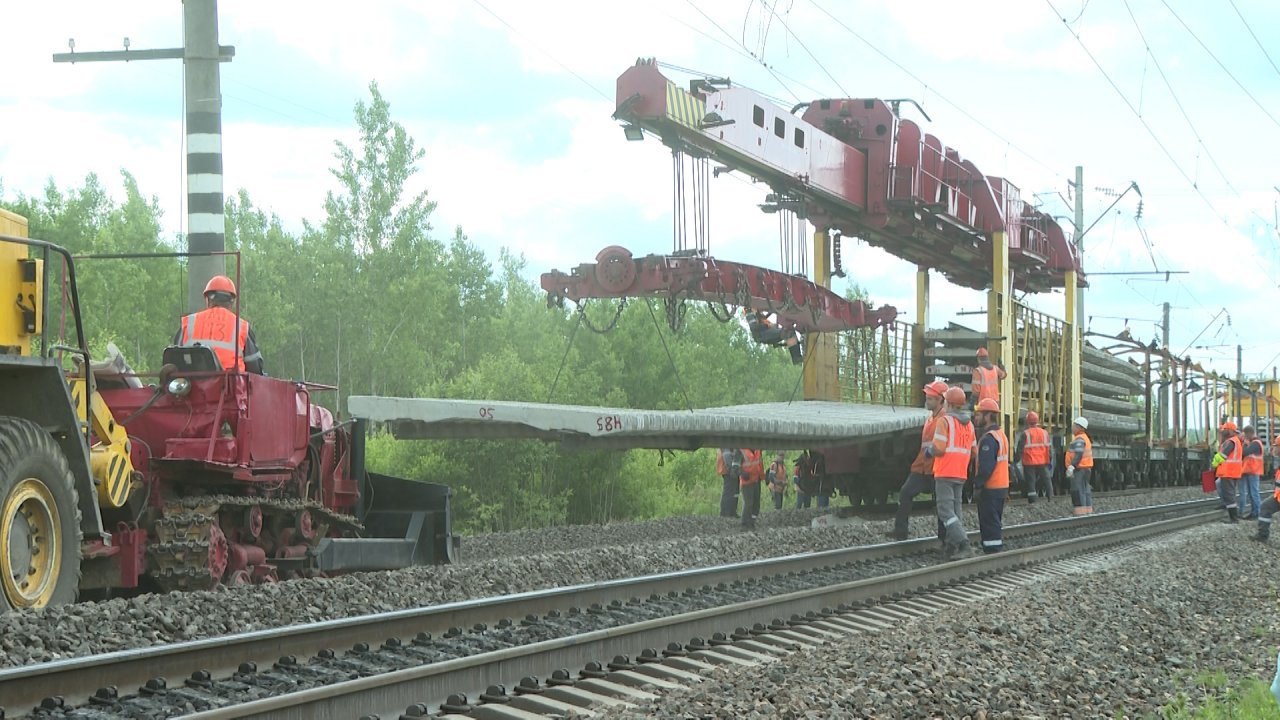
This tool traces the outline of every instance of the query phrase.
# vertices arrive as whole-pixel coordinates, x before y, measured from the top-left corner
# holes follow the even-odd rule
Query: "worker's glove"
[[[1219,452],[1214,455],[1211,465],[1212,468],[1216,469],[1220,465],[1225,462],[1226,458]]]
[[[998,367],[1003,370],[1005,369],[1005,366],[1002,360],[1003,359],[997,359],[996,362],[997,367]]]
[[[1073,466],[1067,466],[1065,470],[1065,476],[1068,478],[1074,477],[1073,476],[1075,469]]]

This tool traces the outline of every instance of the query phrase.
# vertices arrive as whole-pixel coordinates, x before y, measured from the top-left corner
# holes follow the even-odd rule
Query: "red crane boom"
[[[830,228],[842,234],[860,238],[912,263],[936,270],[956,284],[976,289],[989,287],[993,234],[1003,231],[1008,238],[1013,287],[1038,293],[1063,285],[1065,271],[1074,270],[1083,278],[1077,253],[1055,220],[1022,201],[1018,188],[1005,178],[984,175],[973,163],[910,120],[898,117],[897,102],[874,99],[825,99],[795,106],[805,111],[799,118],[753,91],[695,79],[688,92],[663,76],[652,59],[642,60],[618,77],[615,118],[655,134],[668,147],[717,162],[769,185],[779,206],[796,209],[817,228]]]

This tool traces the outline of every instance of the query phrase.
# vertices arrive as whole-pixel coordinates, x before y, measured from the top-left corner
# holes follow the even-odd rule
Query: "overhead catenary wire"
[[[1201,39],[1198,35],[1169,4],[1167,0],[1160,0],[1166,8],[1200,46],[1231,79],[1239,88],[1276,126],[1280,128],[1280,120],[1266,108],[1260,102],[1226,66],[1218,57]],[[1259,42],[1259,46],[1266,55],[1266,49]],[[1272,68],[1276,67],[1273,61]]]
[[[1160,63],[1156,57],[1130,5],[1129,0],[1124,0],[1124,5],[1144,46],[1145,54],[1149,56],[1165,86],[1186,123],[1197,143],[1223,180],[1227,188],[1240,197],[1241,193],[1234,186],[1221,166],[1205,144],[1200,134]]]
[[[1024,157],[1061,179],[1066,178],[1058,169],[1035,156],[1000,133],[936,89],[929,86],[928,82],[905,66],[889,54],[881,49],[815,0],[809,0],[813,6],[862,43],[909,77],[920,84],[934,96],[955,110],[985,132],[1005,143]]]
[[[1085,43],[1078,32],[1071,27],[1051,0],[1045,0],[1052,11],[1063,23],[1064,28],[1076,41],[1082,50],[1116,93],[1137,119],[1152,140],[1178,172],[1194,190],[1196,194],[1224,225],[1230,226],[1229,218],[1220,212],[1217,207],[1203,191],[1193,177],[1186,171],[1159,137],[1143,115],[1137,109]]]
[[[600,96],[606,100],[612,101],[614,98],[599,88],[530,38],[516,28],[479,0],[471,1],[531,46]]]
[[[1280,69],[1267,51],[1265,46],[1259,39],[1248,21],[1246,20],[1233,0],[1228,0],[1232,7],[1250,35],[1253,39],[1275,72],[1280,76]]]

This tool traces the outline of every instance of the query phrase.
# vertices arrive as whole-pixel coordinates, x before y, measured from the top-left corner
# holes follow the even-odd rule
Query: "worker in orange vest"
[[[984,399],[992,399],[999,403],[999,382],[1007,376],[1002,360],[997,359],[995,367],[991,362],[988,351],[985,347],[981,347],[976,351],[977,367],[973,368],[971,381],[972,387],[971,408]]]
[[[978,402],[973,420],[979,428],[977,471],[974,478],[975,497],[977,501],[982,549],[985,554],[1003,551],[1002,528],[1002,515],[1009,488],[1009,441],[999,424],[1000,410],[998,403],[989,397]]]
[[[1033,504],[1041,492],[1046,499],[1052,497],[1052,485],[1050,481],[1051,444],[1047,430],[1039,426],[1039,418],[1037,412],[1029,411],[1026,417],[1027,428],[1019,433],[1016,450],[1014,454],[1015,462],[1020,461],[1027,490],[1028,504]]]
[[[761,484],[764,478],[764,470],[761,450],[755,449],[742,449],[743,461],[741,466],[740,485],[743,499],[742,524],[744,528],[754,528],[756,519],[760,512]]]
[[[935,432],[933,442],[925,454],[933,459],[937,516],[943,530],[943,555],[946,560],[969,558],[973,552],[968,542],[961,515],[962,496],[975,444],[975,435],[970,413],[965,409],[966,395],[960,387],[950,387],[944,395],[946,410],[935,422]]]
[[[1260,490],[1259,485],[1263,470],[1265,451],[1262,440],[1258,439],[1253,426],[1247,426],[1243,429],[1242,476],[1239,492],[1239,511],[1243,520],[1255,520],[1259,517],[1261,506]]]
[[[898,506],[893,529],[886,534],[890,537],[900,541],[908,538],[908,520],[916,496],[932,490],[934,485],[933,467],[934,461],[932,457],[926,455],[926,449],[932,445],[936,428],[935,423],[944,410],[944,396],[949,387],[943,381],[934,381],[923,387],[924,407],[932,414],[926,419],[921,438],[921,446],[910,467],[909,473],[898,493]]]
[[[206,309],[183,317],[180,328],[174,339],[174,344],[186,347],[203,346],[211,348],[224,370],[230,372],[264,374],[262,355],[257,345],[253,331],[247,320],[240,318],[237,329],[234,302],[238,294],[234,284],[226,275],[217,275],[210,279],[205,288]]]
[[[1214,459],[1216,474],[1219,481],[1219,491],[1227,512],[1226,522],[1233,523],[1238,522],[1238,485],[1243,473],[1243,444],[1237,434],[1237,425],[1231,421],[1226,421],[1220,427],[1221,444],[1218,453]]]
[[[1070,482],[1073,504],[1073,515],[1084,515],[1092,513],[1092,491],[1090,482],[1094,463],[1091,440],[1087,433],[1089,423],[1087,418],[1080,416],[1073,421],[1073,438],[1066,452],[1066,476]]]
[[[1274,488],[1262,505],[1258,515],[1257,531],[1253,539],[1263,543],[1268,542],[1273,517],[1280,508],[1280,467],[1276,467]],[[1280,435],[1276,435],[1272,443],[1271,455],[1280,462]]]

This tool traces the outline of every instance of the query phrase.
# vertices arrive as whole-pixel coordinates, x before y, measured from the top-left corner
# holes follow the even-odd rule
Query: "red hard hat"
[[[205,296],[213,292],[220,292],[228,294],[234,297],[237,293],[235,285],[231,279],[224,275],[216,275],[209,280],[204,291]]]
[[[984,358],[988,357],[988,350],[984,347],[979,347],[976,352],[977,357]]]
[[[1233,432],[1237,431],[1237,424],[1233,421],[1227,421],[1221,425],[1219,429],[1225,431],[1229,431]]]
[[[939,381],[935,381],[926,385],[923,390],[926,396],[933,397],[943,398],[949,386],[945,382]]]
[[[1039,419],[1038,414],[1034,411],[1029,411],[1026,417],[1027,423],[1030,425],[1034,425],[1038,423]]]
[[[963,406],[966,401],[966,396],[965,392],[962,388],[953,386],[948,388],[944,395],[944,398],[947,404],[958,407]]]
[[[994,412],[998,413],[1000,410],[998,402],[992,398],[985,398],[980,400],[976,407],[977,411],[990,412]]]

